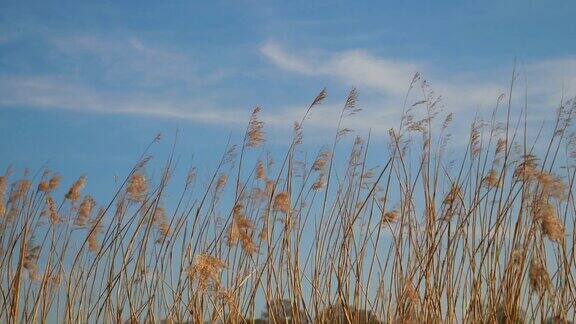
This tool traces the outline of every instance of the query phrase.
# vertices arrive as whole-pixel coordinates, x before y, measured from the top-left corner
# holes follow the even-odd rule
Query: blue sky
[[[506,92],[514,57],[527,84],[532,119],[548,120],[563,92],[573,96],[576,84],[576,25],[573,21],[575,1],[366,1],[361,3],[338,1],[190,1],[174,2],[140,1],[4,1],[0,4],[0,133],[1,169],[13,164],[18,169],[29,167],[33,170],[46,166],[64,174],[66,183],[71,183],[79,174],[88,173],[89,190],[104,195],[114,176],[124,174],[146,144],[160,131],[169,142],[179,129],[179,155],[187,164],[193,154],[200,168],[206,170],[217,157],[230,134],[241,134],[252,108],[260,104],[266,124],[268,149],[277,149],[287,142],[292,123],[321,88],[327,87],[330,95],[326,104],[310,121],[308,133],[311,143],[322,143],[323,135],[334,131],[337,107],[341,105],[349,88],[358,87],[363,112],[349,123],[364,136],[370,128],[377,138],[399,122],[401,100],[413,74],[420,71],[444,98],[447,111],[454,111],[463,121],[470,122],[476,113],[488,115],[500,92]],[[168,149],[162,146],[154,153],[161,157]]]

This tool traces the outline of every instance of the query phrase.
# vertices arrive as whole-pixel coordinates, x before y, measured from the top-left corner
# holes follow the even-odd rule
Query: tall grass
[[[399,126],[389,130],[388,146],[370,147],[371,138],[351,138],[352,130],[344,127],[346,120],[359,112],[356,89],[349,92],[333,136],[310,161],[301,150],[307,121],[326,97],[326,91],[319,92],[295,127],[284,154],[274,157],[263,149],[265,134],[259,108],[254,109],[241,143],[226,146],[212,173],[199,176],[193,167],[184,180],[173,177],[176,164],[173,151],[156,177],[150,176],[150,150],[161,138],[155,138],[122,181],[111,192],[111,200],[98,204],[84,189],[90,177],[81,176],[57,197],[62,177],[47,170],[15,179],[9,170],[0,178],[0,321],[9,323],[62,322],[149,322],[304,323],[309,322],[374,323],[467,322],[471,323],[563,321],[574,318],[576,297],[574,235],[576,207],[572,193],[575,176],[576,138],[571,131],[576,100],[561,101],[553,124],[537,130],[528,126],[528,108],[512,109],[513,81],[508,95],[498,97],[491,119],[472,121],[465,144],[450,144],[451,115],[443,111],[440,99],[419,75],[415,75],[407,93]],[[181,188],[175,202],[167,205],[167,188]],[[352,143],[348,154],[342,154],[345,143]],[[451,154],[450,145],[458,147]]]

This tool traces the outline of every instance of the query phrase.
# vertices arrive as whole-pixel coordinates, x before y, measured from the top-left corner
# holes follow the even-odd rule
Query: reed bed
[[[302,149],[307,120],[324,102],[328,93],[322,89],[297,122],[282,154],[266,154],[266,136],[260,108],[254,109],[244,134],[235,145],[229,142],[211,173],[199,175],[193,166],[185,179],[174,178],[174,151],[155,174],[150,167],[150,150],[161,141],[157,136],[140,156],[129,173],[110,190],[110,200],[97,202],[88,192],[90,175],[80,175],[74,180],[48,170],[16,176],[8,169],[0,178],[0,322],[13,323],[59,322],[70,323],[409,323],[521,323],[538,322],[565,323],[574,318],[576,303],[574,233],[576,206],[572,193],[575,176],[576,138],[571,125],[576,106],[575,99],[560,101],[555,121],[542,127],[528,127],[528,107],[516,108],[512,103],[515,73],[508,94],[496,98],[493,113],[486,120],[475,119],[467,132],[459,128],[459,136],[466,132],[466,143],[451,143],[452,115],[443,110],[441,98],[433,92],[427,82],[417,73],[409,86],[398,127],[388,130],[387,145],[371,146],[371,136],[355,138],[354,131],[342,126],[359,111],[357,90],[351,90],[338,113],[340,117],[331,140],[315,150],[313,159]],[[166,197],[168,189],[178,192],[168,205]]]

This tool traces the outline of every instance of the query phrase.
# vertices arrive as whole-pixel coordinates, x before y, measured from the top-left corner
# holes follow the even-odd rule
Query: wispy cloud
[[[187,120],[200,123],[236,126],[245,124],[251,107],[222,104],[231,85],[226,83],[231,73],[225,69],[208,68],[191,53],[181,48],[148,42],[137,37],[103,36],[74,34],[65,36],[43,36],[49,53],[47,60],[57,69],[37,74],[10,72],[0,72],[0,107],[29,107],[45,109],[63,109],[93,113],[130,114]],[[467,120],[483,108],[491,108],[499,94],[507,91],[510,69],[496,68],[490,71],[470,71],[466,73],[450,74],[427,62],[419,62],[385,57],[359,49],[335,52],[329,52],[318,49],[291,50],[276,41],[267,41],[258,50],[276,68],[301,78],[313,77],[337,82],[347,87],[357,86],[361,94],[360,104],[364,111],[348,121],[346,126],[359,129],[371,128],[378,132],[384,133],[399,122],[402,101],[414,73],[421,72],[431,83],[436,92],[443,95],[447,111],[458,111]],[[559,101],[563,90],[568,97],[576,88],[576,58],[565,58],[519,64],[519,71],[526,74],[531,103],[535,107],[534,118],[550,118],[548,111]],[[299,119],[306,105],[305,101],[299,105],[289,105],[278,107],[264,107],[263,119],[276,130],[290,130],[293,121]],[[332,129],[337,122],[338,114],[329,112],[340,110],[339,103],[330,100],[322,111],[312,116],[308,125],[320,130]]]
[[[158,98],[153,95],[142,94],[138,96],[131,94],[117,94],[100,91],[72,81],[65,77],[57,76],[43,76],[39,77],[0,77],[0,106],[9,107],[29,107],[45,109],[60,109],[90,113],[123,114],[132,114],[165,118],[181,119],[210,124],[240,124],[240,120],[232,116],[245,114],[247,119],[248,114],[242,111],[236,111],[232,109],[220,109],[216,107],[212,107],[201,99],[196,100],[188,99],[183,101],[169,98]]]
[[[475,114],[488,114],[494,106],[500,94],[507,94],[510,81],[512,65],[479,71],[466,71],[466,73],[447,73],[440,68],[423,62],[414,62],[377,56],[363,50],[354,50],[338,52],[322,52],[317,49],[309,50],[290,50],[281,44],[274,41],[268,41],[261,46],[260,51],[274,66],[281,70],[304,77],[311,76],[328,78],[347,86],[358,86],[365,100],[362,105],[365,109],[352,123],[363,128],[386,129],[383,125],[391,125],[391,119],[397,124],[401,110],[401,104],[414,73],[419,72],[425,76],[437,94],[441,94],[447,111],[458,112],[460,119],[469,122],[473,119]],[[554,118],[554,114],[550,114],[559,102],[563,92],[565,98],[576,95],[576,58],[570,57],[544,61],[528,62],[520,62],[517,67],[517,84],[516,93],[522,93],[516,97],[523,97],[527,89],[532,120],[539,121]]]
[[[240,119],[231,116],[248,115],[248,110],[231,107],[221,107],[213,97],[211,87],[218,88],[219,84],[228,77],[228,72],[220,69],[211,70],[200,68],[200,62],[195,61],[193,56],[178,49],[149,43],[137,38],[110,37],[106,38],[89,35],[74,35],[62,36],[42,35],[47,47],[45,58],[55,68],[47,72],[28,73],[15,71],[0,73],[0,107],[22,107],[46,109],[63,109],[90,113],[135,114],[167,118],[173,118],[202,123],[220,123],[232,125],[240,123]],[[17,62],[22,65],[35,64],[31,62]],[[27,67],[24,71],[36,70]]]
[[[79,67],[90,68],[86,63],[94,65],[99,69],[90,71],[92,78],[100,78],[116,86],[149,87],[170,85],[190,87],[214,84],[226,77],[226,71],[217,69],[213,71],[202,71],[200,62],[194,59],[193,55],[185,52],[181,49],[158,44],[150,44],[136,37],[101,37],[90,35],[73,35],[64,37],[57,37],[49,39],[55,51],[71,62],[76,62]]]
[[[261,53],[277,66],[282,69],[306,75],[317,75],[335,78],[347,84],[378,91],[393,95],[400,95],[406,92],[407,86],[414,73],[423,69],[418,64],[375,57],[365,51],[359,50],[347,51],[330,55],[319,55],[315,57],[302,57],[289,53],[279,44],[273,41],[268,41],[261,48]]]
[[[418,62],[375,56],[364,50],[355,50],[327,53],[316,50],[312,56],[298,51],[290,51],[276,41],[268,41],[261,46],[260,51],[272,64],[283,70],[304,75],[319,76],[326,76],[347,84],[393,96],[404,95],[412,76],[417,72],[423,73],[435,85],[449,96],[459,97],[466,97],[475,103],[484,98],[488,94],[497,96],[498,89],[505,90],[510,77],[508,74],[511,66],[504,70],[500,67],[495,67],[490,71],[466,71],[466,73],[447,74],[438,67],[433,67],[424,62]],[[520,62],[517,72],[525,73],[532,93],[539,96],[558,94],[562,89],[574,91],[576,86],[576,57],[570,57],[541,61]]]

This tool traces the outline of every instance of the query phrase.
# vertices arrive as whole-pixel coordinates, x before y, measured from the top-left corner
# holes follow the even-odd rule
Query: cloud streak
[[[232,116],[244,114],[244,112],[227,109],[220,109],[208,106],[206,102],[188,100],[181,102],[171,99],[156,98],[145,95],[138,96],[115,94],[100,92],[80,84],[76,84],[64,77],[56,76],[43,76],[39,77],[0,77],[0,106],[9,107],[26,107],[46,109],[60,109],[92,113],[121,114],[130,114],[166,118],[181,119],[209,124],[228,124],[233,125],[240,124],[239,119]]]
[[[186,120],[194,122],[235,127],[245,124],[250,112],[250,107],[231,106],[218,103],[227,96],[229,71],[221,69],[208,69],[191,54],[176,48],[152,44],[135,37],[98,37],[91,35],[70,35],[57,37],[44,35],[52,66],[67,66],[45,73],[0,73],[0,107],[24,107],[46,109],[64,109],[83,112],[115,114],[129,114]],[[259,47],[259,52],[274,68],[296,76],[297,80],[309,77],[316,77],[326,81],[335,81],[347,87],[355,86],[360,90],[362,113],[347,121],[346,127],[361,129],[372,128],[377,133],[384,133],[399,122],[402,102],[414,73],[421,72],[431,81],[434,90],[443,95],[446,110],[460,113],[463,120],[470,121],[473,115],[485,108],[492,108],[499,95],[508,89],[509,71],[497,70],[450,75],[426,63],[382,57],[360,49],[335,52],[328,52],[317,49],[292,51],[276,41],[268,41]],[[535,106],[532,115],[536,118],[551,118],[549,111],[558,103],[563,91],[569,96],[576,88],[576,58],[565,58],[522,64],[520,71],[526,74],[531,105]],[[276,130],[288,130],[301,115],[307,103],[277,107],[264,107],[263,119]],[[319,113],[312,116],[307,125],[319,130],[335,128],[338,114],[325,112],[341,110],[340,104],[330,101]]]
[[[221,70],[203,71],[192,56],[176,49],[146,43],[140,39],[113,37],[106,38],[89,35],[73,35],[63,36],[43,35],[42,39],[46,46],[45,58],[50,66],[55,66],[53,70],[46,72],[29,73],[7,72],[0,73],[0,107],[11,108],[23,107],[45,109],[62,109],[81,112],[115,114],[129,114],[186,120],[199,123],[237,125],[241,119],[232,117],[246,115],[246,120],[249,115],[248,109],[240,109],[233,107],[222,108],[212,97],[212,93],[227,76],[227,71]],[[33,62],[16,62],[22,66],[33,65]],[[24,71],[36,70],[35,66],[27,66]]]
[[[447,74],[442,71],[435,71],[427,64],[374,56],[363,50],[354,50],[332,53],[320,53],[316,51],[314,55],[296,54],[291,52],[275,41],[269,41],[260,46],[260,51],[273,65],[282,70],[307,76],[325,76],[336,80],[344,84],[355,86],[390,96],[403,96],[412,77],[416,72],[423,73],[447,97],[463,97],[475,104],[483,100],[488,96],[497,97],[499,91],[506,90],[509,82],[509,71],[495,68],[491,71],[477,71],[465,74]],[[570,57],[550,60],[522,63],[517,70],[526,74],[529,81],[530,91],[535,96],[555,95],[559,93],[564,85],[565,90],[572,91],[576,90],[576,57]]]
[[[402,103],[413,75],[418,71],[431,81],[432,89],[438,94],[442,94],[442,102],[446,111],[457,113],[456,119],[469,124],[477,114],[488,117],[501,94],[507,94],[511,76],[511,68],[503,69],[499,67],[489,70],[450,74],[421,62],[412,62],[375,56],[366,51],[356,50],[328,53],[316,50],[311,55],[309,51],[291,51],[275,41],[269,41],[260,46],[260,52],[278,69],[302,77],[320,77],[330,79],[348,87],[354,86],[358,87],[366,100],[361,104],[365,109],[352,123],[363,130],[368,127],[378,130],[385,131],[399,122]],[[569,57],[544,61],[518,63],[515,93],[515,98],[523,98],[526,89],[528,98],[531,119],[535,123],[555,118],[553,112],[558,105],[562,97],[566,99],[576,94],[576,58]],[[468,128],[458,127],[457,132],[465,132]],[[415,96],[414,101],[422,99]],[[418,93],[418,88],[412,91]]]
[[[379,91],[392,95],[401,95],[405,93],[411,77],[423,68],[417,64],[374,57],[365,51],[359,50],[346,51],[323,57],[300,57],[287,52],[281,45],[272,41],[268,41],[260,49],[261,53],[275,65],[284,70],[306,75],[314,75],[325,76],[337,79],[347,84]]]

